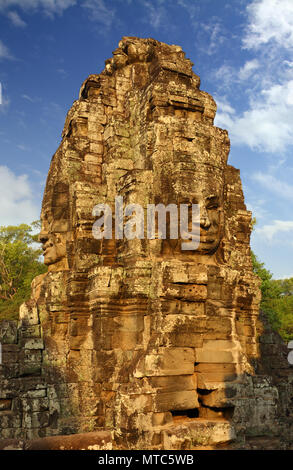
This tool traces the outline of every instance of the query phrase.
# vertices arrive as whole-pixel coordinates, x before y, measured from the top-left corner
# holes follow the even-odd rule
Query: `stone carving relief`
[[[257,332],[260,296],[259,281],[253,273],[250,254],[251,213],[246,209],[239,172],[227,163],[230,144],[227,132],[213,125],[217,105],[210,95],[200,90],[200,81],[181,48],[149,39],[124,37],[101,74],[89,76],[82,85],[79,96],[68,113],[60,145],[52,160],[43,199],[41,240],[48,272],[35,286],[30,303],[23,310],[22,321],[36,308],[43,336],[42,375],[47,385],[49,424],[46,432],[67,433],[85,432],[100,429],[114,431],[116,445],[144,448],[166,448],[174,441],[175,449],[185,445],[181,437],[182,428],[189,442],[195,442],[201,432],[198,419],[221,420],[222,432],[229,440],[236,429],[243,429],[244,423],[257,421],[257,411],[251,411],[255,384],[252,379],[260,353]],[[183,239],[115,239],[115,215],[112,239],[95,240],[92,230],[95,219],[93,208],[98,204],[107,203],[115,213],[115,196],[122,196],[125,205],[135,203],[146,209],[148,204],[198,204],[200,208],[200,242],[197,250],[182,250]],[[275,388],[268,386],[267,391],[271,398],[270,405],[261,398],[268,411],[265,425],[269,425],[275,404]]]

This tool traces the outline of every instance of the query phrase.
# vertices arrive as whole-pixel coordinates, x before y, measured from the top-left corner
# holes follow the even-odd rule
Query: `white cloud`
[[[234,121],[235,109],[229,104],[225,98],[220,98],[220,99],[216,96],[215,95],[215,99],[217,106],[217,111],[215,121],[215,125],[219,127],[227,129],[230,131],[233,125]]]
[[[85,0],[81,5],[88,11],[89,15],[89,19],[95,22],[102,24],[106,29],[110,28],[114,20],[115,16],[115,10],[108,7],[107,6],[104,0]]]
[[[293,122],[293,79],[280,85],[274,85],[267,89],[263,89],[258,93],[254,94],[250,100],[249,108],[241,114],[237,116],[227,109],[220,111],[216,118],[216,125],[222,127],[226,127],[229,131],[231,139],[233,143],[244,144],[248,145],[252,149],[266,152],[279,153],[284,152],[288,146],[293,144],[293,128],[291,123]]]
[[[164,22],[166,13],[164,8],[162,5],[156,4],[156,2],[145,0],[143,0],[143,4],[148,13],[148,22],[151,24],[153,28],[157,29],[161,27]]]
[[[35,201],[28,179],[27,175],[16,176],[7,166],[0,166],[0,212],[1,216],[0,221],[0,225],[16,225],[20,223],[29,223],[39,218],[39,208],[36,206]]]
[[[293,66],[293,61],[284,60],[283,63],[285,65],[289,67],[290,68],[292,68]]]
[[[31,149],[27,146],[23,144],[18,144],[16,147],[20,150],[26,152],[30,151]]]
[[[207,39],[207,46],[205,49],[205,53],[209,55],[213,55],[219,48],[224,42],[226,38],[224,29],[220,22],[219,23],[219,18],[212,17],[209,23],[205,24],[203,22],[200,26],[202,30],[206,33]]]
[[[233,85],[237,79],[237,73],[234,67],[231,66],[227,64],[222,64],[214,73],[214,77],[218,84],[218,88],[221,89],[225,89],[229,90]]]
[[[4,59],[11,59],[13,58],[7,46],[0,40],[0,61]]]
[[[259,61],[256,59],[252,59],[254,60],[247,61],[244,65],[244,66],[240,68],[239,73],[238,75],[240,80],[245,80],[249,78],[255,70],[257,70],[260,66]]]
[[[21,97],[26,100],[32,103],[34,103],[36,100],[37,99],[33,98],[30,96],[26,94],[22,94]]]
[[[235,113],[235,111],[234,109],[228,102],[219,100],[217,98],[217,108],[221,110],[221,112],[227,115],[230,115]]]
[[[222,65],[213,73],[215,80],[217,80],[219,89],[223,88],[224,89],[230,91],[232,87],[235,87],[235,85],[243,85],[242,81],[249,79],[255,80],[257,78],[254,73],[261,65],[257,59],[251,59],[253,60],[246,61],[244,65],[239,69],[226,63]]]
[[[0,84],[0,113],[5,113],[9,107],[10,105],[10,100],[5,91],[5,89],[4,91],[1,82]]]
[[[128,4],[139,3],[145,10],[143,13],[141,18],[143,22],[147,24],[156,30],[164,29],[169,31],[175,31],[176,27],[170,11],[170,7],[177,6],[183,10],[187,14],[192,27],[198,30],[202,30],[205,24],[200,25],[199,22],[200,10],[201,8],[197,1],[183,0],[174,0],[171,2],[167,0],[120,0],[124,5],[127,1]]]
[[[7,16],[11,21],[14,26],[19,27],[26,27],[26,24],[22,19],[17,12],[13,11],[9,11],[8,13],[7,11]]]
[[[274,176],[269,174],[265,174],[258,172],[252,175],[252,179],[260,184],[271,192],[276,194],[280,197],[291,200],[293,200],[293,185],[288,184],[284,181],[279,180]]]
[[[24,11],[29,12],[34,12],[40,10],[48,16],[53,17],[57,14],[60,15],[67,9],[72,6],[76,5],[76,0],[0,0],[0,11],[4,12],[9,15],[10,9],[16,7],[20,8]]]
[[[252,216],[255,217],[257,221],[263,219],[268,216],[268,212],[266,208],[263,206],[267,203],[264,199],[260,199],[256,200],[254,199],[251,201],[247,201],[246,204],[248,210],[252,212]]]
[[[243,45],[256,57],[250,57],[239,69],[226,63],[215,73],[215,77],[219,82],[219,89],[224,88],[225,92],[230,95],[230,103],[226,100],[226,108],[219,106],[216,118],[216,125],[226,128],[229,132],[232,144],[247,145],[253,150],[281,155],[293,144],[293,74],[293,0],[252,0],[247,7],[247,21],[243,27]],[[242,97],[242,102],[245,107],[241,112],[236,112],[233,105],[234,98]],[[227,107],[227,103],[232,108]]]
[[[247,6],[247,10],[249,18],[249,22],[243,42],[244,46],[249,49],[256,49],[265,44],[271,42],[276,43],[280,46],[285,47],[293,47],[293,4],[292,0],[255,0]]]
[[[68,76],[68,74],[64,68],[58,68],[57,71],[63,79],[67,78]]]
[[[273,220],[272,223],[264,225],[264,226],[255,228],[255,233],[263,237],[270,242],[272,242],[276,235],[281,235],[279,234],[286,232],[284,233],[292,232],[293,235],[293,221]],[[290,239],[291,241],[291,236]]]
[[[187,0],[177,0],[178,5],[187,11],[188,14],[191,20],[192,25],[195,27],[198,25],[198,20],[201,6],[195,2],[191,2]]]

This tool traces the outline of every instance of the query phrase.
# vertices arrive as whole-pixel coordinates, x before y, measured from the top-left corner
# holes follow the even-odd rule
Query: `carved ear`
[[[216,252],[216,259],[219,264],[225,264],[229,263],[230,258],[231,254],[231,248],[230,243],[226,241],[222,238],[219,244],[218,248]]]
[[[69,188],[68,184],[61,182],[57,182],[54,186],[53,190],[52,199],[51,204],[52,202],[52,212],[54,220],[60,220],[62,219],[67,220],[69,217]]]

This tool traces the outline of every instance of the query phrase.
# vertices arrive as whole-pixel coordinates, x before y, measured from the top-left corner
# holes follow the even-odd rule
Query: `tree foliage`
[[[30,297],[30,287],[32,279],[39,274],[46,272],[46,267],[39,259],[42,252],[37,243],[37,239],[38,235],[33,233],[41,227],[37,220],[30,225],[22,224],[15,226],[0,226],[0,318],[17,318],[20,304]]]
[[[261,308],[267,316],[274,330],[278,332],[286,342],[290,341],[293,337],[293,278],[278,280],[274,280],[270,271],[266,269],[264,263],[260,262],[255,254],[252,252],[253,271],[261,278],[261,294],[262,292]]]

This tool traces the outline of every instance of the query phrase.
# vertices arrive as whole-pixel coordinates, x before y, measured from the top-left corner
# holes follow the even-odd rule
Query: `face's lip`
[[[43,253],[43,257],[46,258],[48,256],[48,252],[46,249]]]
[[[43,255],[45,256],[50,249],[52,248],[53,244],[51,243],[48,244],[47,242],[43,247]]]
[[[200,237],[195,236],[195,237],[191,238],[195,241],[200,241],[200,243],[214,243],[216,241],[216,237],[213,237],[205,235],[206,236],[200,235]],[[191,239],[190,236],[191,235],[189,232],[187,240],[189,240]]]

